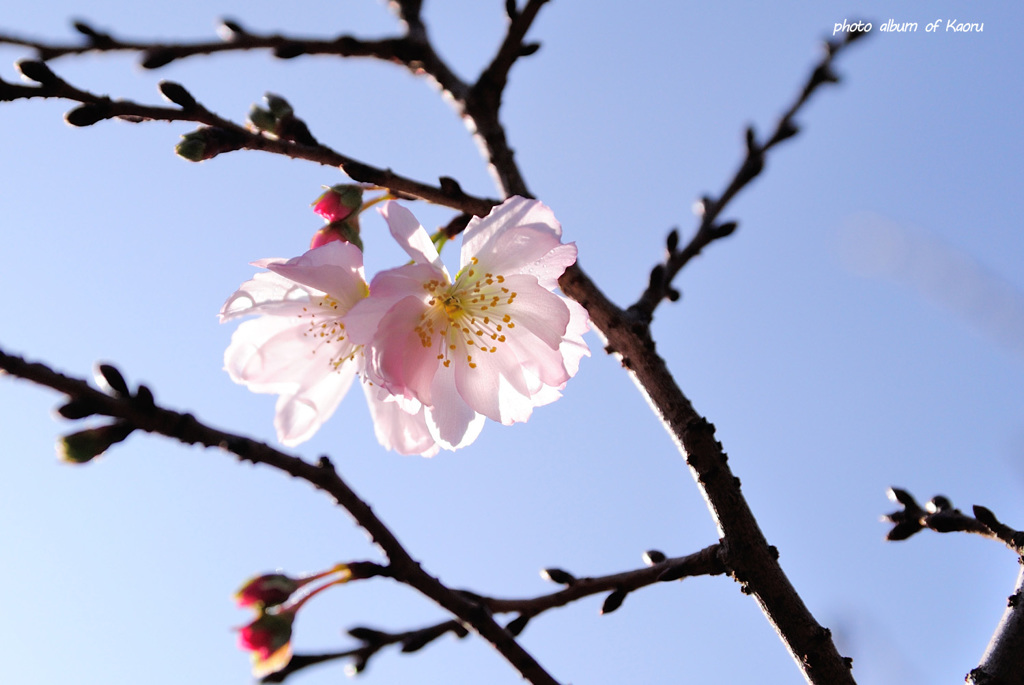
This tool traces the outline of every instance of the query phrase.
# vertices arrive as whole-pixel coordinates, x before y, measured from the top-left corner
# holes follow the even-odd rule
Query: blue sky
[[[512,72],[503,119],[530,189],[554,210],[588,273],[620,305],[637,298],[672,226],[693,233],[692,200],[721,190],[740,160],[745,125],[767,132],[798,91],[835,23],[854,18],[919,22],[915,34],[876,34],[848,52],[836,67],[844,82],[820,93],[798,119],[804,133],[770,154],[766,171],[725,213],[741,227],[688,266],[677,281],[684,298],[658,310],[654,327],[659,349],[697,409],[712,420],[766,534],[814,615],[834,631],[860,682],[918,684],[953,681],[976,665],[1018,573],[1012,553],[980,538],[928,535],[895,545],[883,542],[887,486],[903,486],[923,500],[942,492],[963,508],[983,503],[1009,524],[1024,528],[1024,235],[1021,231],[1021,9],[1013,4],[788,2],[779,4],[646,2],[626,12],[620,3],[558,1],[545,6],[529,37],[544,46]],[[172,155],[188,125],[105,123],[77,131],[61,121],[67,102],[20,102],[0,106],[4,300],[0,344],[81,377],[99,360],[114,361],[133,382],[146,382],[166,406],[192,411],[213,425],[273,441],[273,399],[234,385],[220,367],[233,326],[217,324],[215,313],[260,258],[297,256],[321,222],[307,207],[323,185],[345,180],[336,170],[256,153],[235,153],[195,166]],[[72,427],[51,418],[58,397],[21,381],[1,382],[0,586],[8,588],[0,628],[9,681],[95,683],[250,682],[231,628],[248,620],[229,597],[245,577],[264,570],[309,571],[376,554],[345,515],[306,485],[224,456],[138,435],[87,468],[58,463],[52,442]],[[314,439],[295,451],[309,459],[326,452],[419,560],[448,584],[498,596],[531,596],[552,590],[536,573],[547,565],[593,576],[638,567],[645,548],[686,555],[715,541],[716,533],[684,462],[625,374],[591,335],[593,352],[560,400],[512,429],[489,424],[473,447],[427,460],[386,453],[375,442],[362,398],[355,392]],[[318,138],[345,154],[427,182],[447,174],[478,195],[496,194],[467,131],[429,85],[390,65],[312,57],[283,62],[253,54],[194,59],[145,73],[126,55],[54,61],[55,71],[82,88],[156,104],[160,79],[179,80],[207,107],[238,121],[267,90],[287,97]],[[599,618],[600,597],[531,621],[521,641],[561,682],[800,682],[798,672],[752,601],[726,578],[697,578],[636,592],[613,614]],[[132,38],[208,38],[223,15],[257,29],[312,36],[392,34],[396,23],[383,5],[370,0],[304,3],[183,2],[145,7],[117,0],[79,5],[53,0],[5,9],[2,30],[72,40],[71,17]],[[302,611],[294,644],[299,652],[338,648],[355,624],[400,630],[442,619],[443,613],[405,588],[379,581],[338,588]],[[446,638],[415,655],[382,654],[362,678],[372,683],[518,683],[519,676],[479,640]],[[426,17],[441,53],[468,79],[486,63],[503,33],[503,2],[447,0],[427,3]],[[368,272],[399,263],[381,221],[364,222]],[[0,77],[13,82],[22,50],[0,46]],[[337,682],[338,666],[308,671],[297,683]],[[427,227],[448,221],[449,211],[411,206]],[[985,23],[981,34],[946,33],[948,20]]]

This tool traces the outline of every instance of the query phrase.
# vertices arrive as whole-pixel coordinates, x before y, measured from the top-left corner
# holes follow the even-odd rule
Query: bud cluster
[[[356,577],[349,565],[340,564],[316,574],[294,578],[281,573],[270,573],[257,576],[246,582],[235,594],[236,603],[241,607],[252,607],[256,612],[256,617],[247,625],[238,629],[240,648],[252,652],[253,674],[257,679],[280,670],[288,664],[292,656],[291,643],[292,629],[297,612],[309,599],[331,586],[344,583]],[[321,580],[326,581],[316,587],[300,593],[307,586]]]

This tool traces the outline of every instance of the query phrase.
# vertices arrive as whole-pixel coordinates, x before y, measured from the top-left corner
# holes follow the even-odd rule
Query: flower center
[[[444,344],[437,358],[446,368],[451,364],[451,355],[463,347],[466,351],[466,363],[470,369],[478,367],[473,354],[494,354],[507,340],[506,334],[515,327],[514,316],[517,293],[505,285],[506,278],[500,274],[485,273],[481,275],[476,270],[477,261],[475,257],[467,268],[457,276],[454,285],[432,279],[423,285],[429,296],[427,303],[430,309],[422,315],[416,330],[424,347],[432,347],[435,333],[442,337]]]

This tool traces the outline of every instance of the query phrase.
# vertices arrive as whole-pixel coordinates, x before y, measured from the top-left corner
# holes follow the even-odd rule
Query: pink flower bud
[[[254,677],[261,677],[279,670],[291,660],[291,644],[292,626],[295,615],[292,610],[272,614],[263,613],[251,623],[239,629],[239,647],[252,652],[253,670]]]
[[[274,573],[257,576],[245,583],[235,596],[237,604],[242,607],[246,607],[258,605],[265,607],[280,605],[289,599],[293,593],[301,587],[303,583],[283,574]]]
[[[313,211],[321,216],[329,223],[333,223],[343,220],[362,206],[363,189],[356,185],[340,184],[332,187],[319,196],[313,204]]]
[[[340,241],[345,242],[343,236],[336,230],[330,226],[326,226],[315,233],[310,243],[310,249],[314,249],[335,241]]]
[[[330,223],[315,233],[310,244],[311,250],[331,242],[338,241],[351,243],[362,251],[363,247],[359,232],[359,214],[354,214],[345,219]]]

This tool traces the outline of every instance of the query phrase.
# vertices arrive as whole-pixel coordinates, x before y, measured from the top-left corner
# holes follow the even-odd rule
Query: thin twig
[[[479,77],[473,89],[486,88],[494,93],[500,101],[501,94],[507,84],[508,75],[514,63],[521,57],[536,52],[540,44],[524,44],[525,37],[541,9],[549,0],[529,0],[523,8],[512,17],[505,37],[495,56]]]
[[[793,119],[815,91],[822,85],[839,82],[832,70],[832,62],[847,45],[866,34],[853,31],[843,42],[829,41],[825,44],[825,55],[812,71],[798,97],[778,121],[771,136],[763,143],[759,143],[752,127],[747,129],[747,149],[743,162],[718,198],[706,196],[700,200],[700,224],[694,236],[683,249],[676,249],[678,234],[675,230],[670,234],[666,260],[652,270],[647,288],[636,302],[627,311],[638,320],[646,324],[651,322],[655,308],[665,299],[678,299],[678,293],[672,289],[672,281],[681,269],[711,243],[732,234],[737,226],[736,222],[717,223],[719,216],[733,198],[763,171],[767,153],[778,144],[798,134],[799,129]]]
[[[682,557],[665,558],[658,552],[648,552],[644,555],[652,562],[645,567],[625,572],[597,577],[575,577],[562,570],[547,569],[541,574],[566,587],[558,591],[530,598],[503,599],[467,593],[477,602],[494,614],[515,613],[519,616],[505,627],[516,636],[523,631],[529,621],[545,612],[568,604],[583,598],[607,592],[615,594],[620,604],[628,593],[657,583],[702,575],[716,575],[726,572],[719,557],[719,545],[714,544],[696,553]],[[280,682],[293,672],[326,661],[347,658],[353,659],[353,670],[358,673],[364,669],[370,659],[384,646],[401,643],[403,652],[416,651],[450,631],[461,637],[466,633],[458,621],[451,620],[416,629],[396,633],[362,627],[351,629],[348,634],[364,643],[360,646],[347,650],[311,655],[295,655],[288,667],[264,679],[263,682]],[[656,554],[659,560],[651,559]]]
[[[1018,564],[1024,564],[1024,531],[1018,531],[999,521],[992,511],[980,505],[973,505],[973,518],[956,509],[947,497],[940,495],[934,497],[922,508],[910,493],[898,488],[889,488],[888,495],[891,500],[901,505],[902,509],[885,515],[882,520],[894,524],[885,537],[891,541],[904,540],[926,529],[941,533],[960,532],[978,535],[1001,542],[1018,556]],[[973,685],[1015,685],[1022,682],[1021,676],[1024,672],[1024,565],[1019,572],[1013,594],[1009,596],[1006,609],[986,648],[979,665],[968,674],[967,681]]]
[[[91,125],[106,119],[119,119],[137,123],[146,121],[187,122],[199,123],[231,136],[231,149],[259,150],[338,168],[353,180],[387,189],[397,195],[414,198],[484,216],[499,200],[472,196],[464,192],[458,184],[447,183],[434,186],[399,175],[390,170],[375,167],[340,153],[321,143],[310,144],[274,137],[231,121],[212,112],[193,98],[191,104],[183,107],[170,107],[146,105],[127,100],[115,100],[75,87],[54,73],[44,63],[28,61],[19,63],[22,70],[42,79],[37,86],[13,84],[0,80],[0,102],[36,98],[63,99],[83,104],[66,115],[69,122],[78,125]],[[171,82],[163,81],[162,88]]]
[[[902,509],[884,516],[882,520],[894,524],[885,537],[890,541],[902,541],[925,529],[941,533],[962,532],[979,535],[1002,543],[1019,556],[1024,556],[1024,531],[1015,530],[998,520],[991,510],[979,505],[973,505],[974,516],[969,516],[953,506],[950,500],[942,495],[935,496],[922,507],[908,491],[893,487],[888,490],[889,499],[901,505]]]

